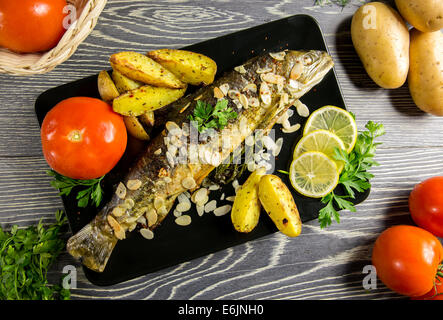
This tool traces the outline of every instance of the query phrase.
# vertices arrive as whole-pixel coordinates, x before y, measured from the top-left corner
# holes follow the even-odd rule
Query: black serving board
[[[129,233],[127,239],[118,242],[103,273],[99,273],[83,268],[87,277],[95,285],[111,285],[168,267],[265,236],[277,231],[276,227],[266,215],[262,215],[258,226],[247,235],[234,231],[229,214],[218,218],[211,213],[206,213],[200,218],[193,207],[189,213],[193,222],[187,227],[178,226],[174,221],[175,217],[171,212],[160,226],[154,230],[155,236],[153,240],[146,240],[136,231]],[[182,48],[204,54],[215,60],[218,66],[218,75],[243,63],[250,58],[264,52],[274,52],[286,49],[301,50],[327,50],[321,29],[315,19],[307,15],[297,15]],[[40,124],[49,110],[62,100],[74,96],[86,96],[99,98],[97,87],[97,74],[83,79],[48,90],[39,96],[34,107]],[[334,105],[345,108],[345,103],[334,71],[330,71],[323,81],[301,99],[312,111],[325,105]],[[76,206],[75,197],[62,197],[72,232],[77,232],[95,216],[100,208],[89,207],[81,210]],[[275,138],[284,137],[283,149],[275,162],[275,169],[287,170],[292,156],[293,147],[301,135],[302,130],[289,134],[282,134],[279,125],[275,125]],[[324,206],[319,199],[312,199],[299,195],[294,190],[293,194],[303,222],[318,218],[318,210]],[[123,158],[104,181],[105,200],[109,199],[113,192],[113,184],[130,164],[134,152],[129,149]],[[235,195],[232,185],[228,185],[219,190],[211,192],[210,199],[218,199],[218,206],[232,203],[219,200],[223,192],[227,196]],[[369,191],[357,195],[354,203],[361,203],[369,195]],[[299,123],[303,125],[306,119],[299,118],[295,111],[290,123]],[[288,186],[291,186],[287,176],[276,171],[273,174],[279,175]],[[247,174],[242,175],[240,184],[246,179]]]

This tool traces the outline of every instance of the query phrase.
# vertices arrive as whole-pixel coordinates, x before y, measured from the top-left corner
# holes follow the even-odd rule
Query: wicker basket
[[[60,64],[67,60],[76,50],[80,44],[91,32],[95,26],[99,16],[106,4],[107,0],[68,0],[68,2],[76,7],[77,19],[70,27],[63,36],[56,47],[46,52],[34,54],[20,54],[12,52],[6,49],[0,49],[0,73],[6,73],[16,75],[28,75],[45,73],[50,71]]]

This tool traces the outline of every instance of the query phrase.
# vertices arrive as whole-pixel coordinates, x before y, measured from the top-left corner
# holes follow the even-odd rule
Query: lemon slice
[[[335,134],[329,131],[323,129],[314,131],[302,137],[296,146],[293,155],[293,159],[297,158],[302,154],[306,152],[312,151],[316,151],[321,152],[327,156],[335,162],[339,173],[341,172],[344,166],[344,162],[340,161],[334,160],[333,156],[334,154],[335,148],[346,150],[345,146],[342,140]]]
[[[328,194],[337,186],[339,178],[337,167],[334,161],[321,152],[312,151],[304,153],[292,162],[290,168],[289,177],[292,185],[296,191],[305,196],[315,198],[320,198]]]
[[[345,110],[334,106],[324,106],[311,114],[306,123],[304,130],[304,135],[317,130],[321,130],[321,129],[330,131],[338,136],[343,142],[345,146],[345,150],[349,153],[354,148],[357,138],[357,128],[355,120],[351,114]]]

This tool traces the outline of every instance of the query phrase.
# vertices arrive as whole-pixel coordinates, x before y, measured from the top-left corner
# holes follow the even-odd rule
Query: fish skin
[[[149,228],[153,230],[162,222],[171,209],[178,195],[186,191],[182,184],[183,177],[193,177],[198,186],[215,167],[210,164],[196,162],[171,165],[166,156],[167,146],[164,141],[167,134],[166,128],[153,139],[135,163],[129,170],[122,182],[126,185],[129,180],[142,180],[142,186],[136,190],[127,190],[125,199],[120,199],[116,193],[91,222],[68,240],[67,249],[72,256],[80,259],[85,266],[92,270],[99,272],[103,271],[115,245],[143,214],[154,207],[154,200],[158,197],[163,199],[165,209],[157,210],[158,218],[156,223]],[[172,119],[180,126],[188,120],[189,115],[193,114],[198,99],[214,105],[218,102],[214,95],[214,88],[227,83],[232,90],[242,91],[247,84],[254,82],[257,86],[257,94],[249,91],[244,94],[250,99],[254,97],[260,99],[259,90],[262,82],[261,75],[257,70],[272,69],[272,73],[284,77],[286,80],[279,93],[276,85],[272,86],[271,104],[266,108],[261,105],[257,107],[239,108],[232,98],[226,97],[228,106],[238,113],[237,119],[231,120],[218,137],[219,147],[227,137],[231,137],[226,147],[219,149],[220,159],[226,159],[234,149],[239,146],[248,135],[252,134],[255,129],[263,129],[265,135],[293,103],[321,81],[333,66],[332,58],[324,51],[287,51],[283,61],[277,60],[266,54],[251,59],[243,65],[247,73],[242,74],[236,71],[227,72],[211,85],[201,88],[194,93],[180,99],[161,110],[156,116],[156,123],[164,124]],[[289,85],[290,72],[296,61],[304,61],[303,71],[295,88]],[[122,216],[113,216],[112,211],[116,206],[123,205],[127,199],[132,199],[135,206],[127,209]],[[109,214],[115,219],[124,232],[118,233],[109,224]],[[288,103],[280,103],[281,96],[285,91],[288,95]]]

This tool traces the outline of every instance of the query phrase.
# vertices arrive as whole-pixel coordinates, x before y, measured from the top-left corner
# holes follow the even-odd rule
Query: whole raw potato
[[[396,5],[399,11],[404,18],[413,26],[417,29],[423,32],[432,32],[437,31],[443,28],[443,0],[395,0]]]
[[[443,35],[441,31],[429,33],[423,33],[416,29],[411,29],[411,36],[410,59],[410,68],[408,81],[410,92],[415,103],[419,108],[426,112],[439,116],[443,116]]]
[[[359,8],[352,19],[351,32],[353,44],[368,74],[372,79],[376,83],[381,87],[389,89],[397,88],[403,85],[406,81],[409,67],[409,32],[406,24],[398,13],[390,7],[380,2],[371,2]]]

